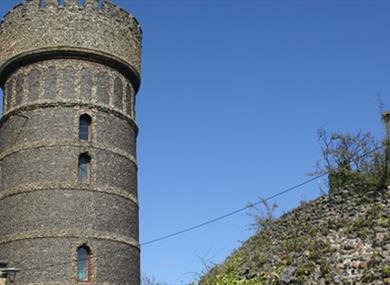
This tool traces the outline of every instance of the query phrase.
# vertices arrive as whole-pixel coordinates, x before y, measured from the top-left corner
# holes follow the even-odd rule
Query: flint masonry
[[[136,145],[137,127],[135,120],[135,97],[140,85],[141,28],[133,16],[106,0],[29,0],[15,7],[5,15],[0,27],[0,85],[4,92],[2,117],[0,123],[0,259],[9,261],[10,266],[20,268],[15,284],[43,285],[88,284],[140,285],[139,255]]]

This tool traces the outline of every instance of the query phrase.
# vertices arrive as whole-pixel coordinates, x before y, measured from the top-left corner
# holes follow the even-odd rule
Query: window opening
[[[77,249],[77,280],[82,282],[86,282],[90,281],[90,249],[86,246],[82,246]]]
[[[78,164],[78,181],[83,183],[87,183],[89,182],[90,170],[90,163],[91,159],[89,155],[86,153],[82,153],[84,154],[80,154]]]
[[[79,121],[79,139],[83,141],[90,141],[91,137],[91,127],[92,119],[88,114],[84,114],[80,116]]]

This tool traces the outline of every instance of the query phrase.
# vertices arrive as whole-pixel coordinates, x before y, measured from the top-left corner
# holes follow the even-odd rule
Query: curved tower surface
[[[5,15],[0,27],[0,85],[3,90],[3,113],[0,123],[0,259],[9,261],[9,267],[16,267],[20,269],[14,284],[44,285],[95,284],[138,285],[140,281],[139,256],[136,146],[137,127],[135,121],[135,97],[140,84],[140,66],[141,30],[137,21],[133,16],[106,0],[28,0],[15,7]]]

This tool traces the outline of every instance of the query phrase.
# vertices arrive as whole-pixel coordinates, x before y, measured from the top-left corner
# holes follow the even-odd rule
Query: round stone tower
[[[94,284],[138,285],[140,281],[138,230],[137,176],[136,149],[137,126],[135,122],[135,97],[140,84],[140,66],[141,30],[137,21],[132,15],[105,0],[28,0],[15,7],[5,15],[0,27],[0,85],[3,90],[3,115],[0,122],[0,259],[8,261],[10,267],[20,268],[15,284],[43,285]]]

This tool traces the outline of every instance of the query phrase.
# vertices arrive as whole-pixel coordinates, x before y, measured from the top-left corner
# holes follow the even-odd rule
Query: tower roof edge
[[[58,0],[26,0],[10,10],[4,17],[0,25],[0,69],[4,68],[4,64],[14,57],[39,49],[61,47],[67,46],[80,49],[94,50],[110,54],[125,61],[139,73],[140,69],[140,59],[142,32],[138,22],[133,15],[109,1],[104,0],[100,7],[97,0],[85,0],[82,6],[78,0],[64,0],[64,5],[60,5]]]

